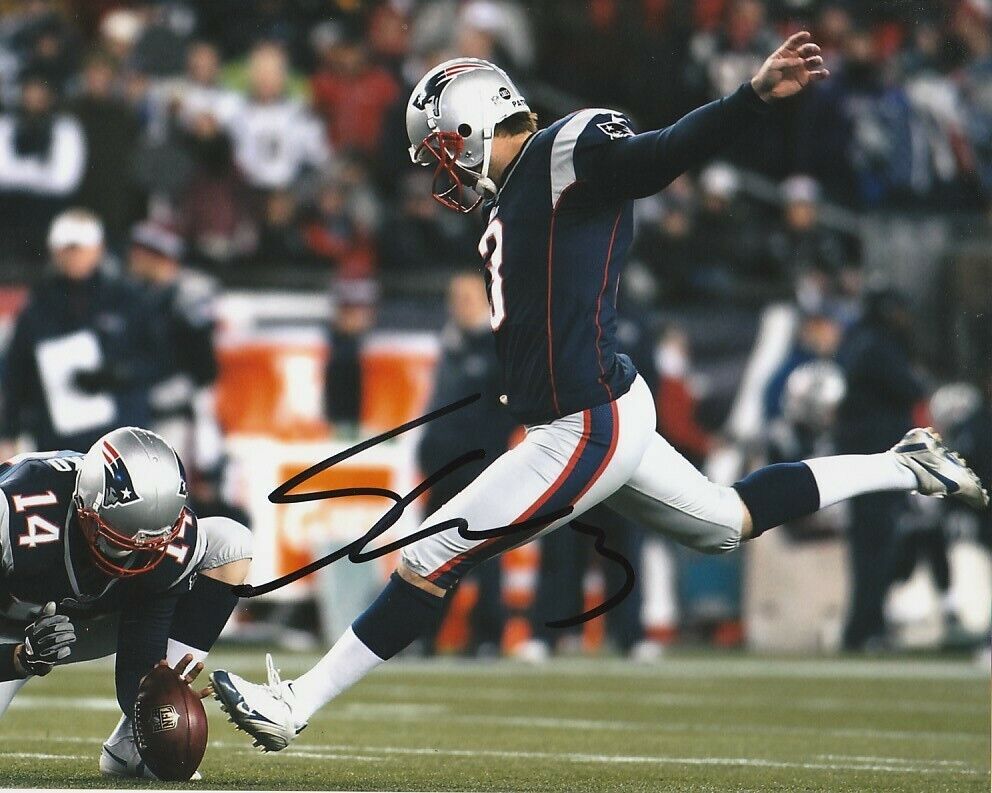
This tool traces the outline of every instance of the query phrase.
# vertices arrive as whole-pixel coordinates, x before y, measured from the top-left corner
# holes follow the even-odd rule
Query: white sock
[[[885,491],[914,491],[918,485],[915,474],[907,467],[900,463],[892,451],[868,455],[842,455],[818,458],[804,461],[814,476],[820,495],[820,509],[862,494]]]
[[[327,653],[307,672],[291,684],[296,700],[294,714],[298,720],[305,721],[325,704],[349,688],[384,661],[365,645],[349,627]]]

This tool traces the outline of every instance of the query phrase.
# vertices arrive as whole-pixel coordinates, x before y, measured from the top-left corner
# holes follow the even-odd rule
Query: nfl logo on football
[[[175,707],[171,705],[161,705],[152,712],[151,717],[152,732],[155,733],[163,732],[175,729],[179,721],[179,716]]]

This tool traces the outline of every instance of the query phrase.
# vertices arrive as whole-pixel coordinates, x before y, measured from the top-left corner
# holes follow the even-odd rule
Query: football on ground
[[[285,752],[262,754],[229,725],[214,700],[205,700],[212,728],[199,784],[170,783],[184,789],[424,791],[541,791],[725,793],[922,793],[969,793],[989,790],[989,677],[968,658],[917,659],[789,658],[674,652],[657,663],[639,664],[607,659],[555,660],[537,667],[513,662],[398,661],[384,666],[312,718],[309,728]],[[0,778],[5,787],[150,787],[147,781],[106,780],[98,772],[99,747],[118,719],[112,662],[105,660],[69,666],[27,686],[0,722]],[[265,679],[264,648],[218,649],[208,658],[207,669],[225,668],[256,681]],[[316,656],[273,651],[285,679],[300,675]]]
[[[202,702],[175,670],[164,666],[160,666],[153,669],[141,682],[135,705],[134,731],[139,753],[148,767],[161,781],[186,781],[192,777],[203,759],[207,744],[207,717]]]

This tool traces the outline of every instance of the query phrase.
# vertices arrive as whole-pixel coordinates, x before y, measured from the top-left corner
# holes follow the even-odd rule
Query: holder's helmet
[[[529,112],[527,102],[503,70],[491,63],[480,59],[459,58],[444,62],[427,73],[415,87],[408,102],[406,119],[411,159],[419,165],[436,165],[432,194],[442,205],[460,212],[469,212],[479,204],[487,191],[495,193],[497,187],[488,176],[495,126],[516,113]],[[466,183],[478,196],[467,194]]]
[[[171,542],[179,535],[186,517],[187,487],[184,470],[176,452],[167,442],[155,433],[135,427],[126,427],[109,432],[96,442],[85,456],[76,481],[74,502],[82,534],[91,552],[92,560],[101,571],[116,577],[129,577],[149,571],[162,561]]]

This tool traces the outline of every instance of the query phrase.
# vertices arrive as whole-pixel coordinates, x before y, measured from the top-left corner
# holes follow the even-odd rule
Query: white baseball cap
[[[47,243],[50,250],[55,250],[73,246],[90,247],[102,245],[104,237],[102,224],[95,216],[88,212],[77,210],[67,210],[56,217],[50,226]]]

